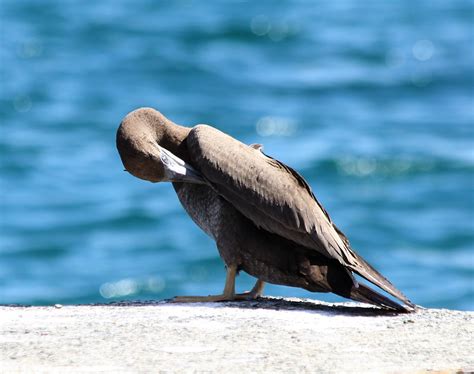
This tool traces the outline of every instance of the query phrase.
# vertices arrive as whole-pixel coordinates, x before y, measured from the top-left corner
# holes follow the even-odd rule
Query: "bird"
[[[303,177],[296,171],[282,162],[265,154],[260,144],[247,145],[214,127],[201,124],[191,127],[176,124],[155,109],[144,107],[128,113],[120,123],[116,136],[116,146],[125,170],[135,177],[154,183],[171,182],[181,204],[194,222],[214,240],[226,269],[226,279],[222,294],[203,296],[175,296],[174,302],[209,302],[257,299],[261,297],[266,283],[297,287],[313,292],[333,293],[346,298],[398,312],[412,312],[417,308],[407,297],[356,252],[343,232],[336,226]],[[256,278],[255,286],[249,292],[235,293],[236,277],[241,270]],[[356,275],[387,293],[389,297],[359,280]]]

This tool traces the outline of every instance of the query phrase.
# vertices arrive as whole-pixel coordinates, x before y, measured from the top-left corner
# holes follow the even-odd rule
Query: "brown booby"
[[[398,289],[354,251],[345,235],[337,228],[302,176],[285,164],[264,154],[259,145],[247,145],[208,125],[198,125],[191,128],[178,125],[170,121],[159,112],[150,108],[140,108],[130,113],[123,119],[117,132],[117,148],[125,169],[134,176],[152,182],[171,181],[183,207],[198,226],[214,239],[227,270],[225,286],[222,295],[175,297],[176,302],[221,301],[261,297],[265,282],[302,288],[314,292],[331,292],[350,299],[398,311],[412,311],[416,307]],[[235,278],[240,269],[258,279],[251,292],[240,294],[235,293]],[[398,302],[370,288],[356,279],[355,273],[394,297]]]

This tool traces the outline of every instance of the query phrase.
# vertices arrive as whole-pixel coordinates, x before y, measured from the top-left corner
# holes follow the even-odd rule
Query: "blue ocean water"
[[[207,122],[248,143],[263,143],[267,153],[291,165],[305,176],[337,225],[346,233],[355,248],[415,302],[428,307],[474,309],[474,62],[473,7],[471,1],[318,1],[244,2],[190,1],[159,2],[151,0],[86,2],[70,0],[4,0],[1,4],[0,166],[1,170],[0,275],[0,303],[44,304],[101,302],[120,299],[162,299],[176,295],[220,293],[226,273],[213,242],[192,223],[179,204],[170,185],[146,183],[125,173],[115,148],[115,131],[123,115],[140,106],[154,106],[175,122],[188,125]],[[267,294],[336,300],[340,298],[272,285]],[[242,274],[237,283],[238,290],[250,289],[253,279]]]

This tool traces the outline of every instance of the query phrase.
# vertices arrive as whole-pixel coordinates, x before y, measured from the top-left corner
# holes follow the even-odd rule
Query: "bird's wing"
[[[402,293],[352,249],[347,238],[332,222],[328,214],[316,198],[304,178],[291,168],[277,160],[263,154],[259,145],[249,146],[212,127],[205,125],[198,125],[191,130],[187,138],[187,145],[192,164],[214,190],[257,226],[318,252],[326,257],[334,259],[340,263],[409,305],[413,305]],[[353,279],[355,286],[358,282]]]
[[[198,125],[192,129],[187,139],[187,144],[193,165],[199,170],[215,191],[230,203],[245,216],[264,229],[315,250],[328,257],[333,258],[346,265],[355,259],[351,251],[332,223],[330,217],[314,196],[308,184],[297,172],[280,162],[263,154],[258,147],[248,146],[212,127],[204,125]]]

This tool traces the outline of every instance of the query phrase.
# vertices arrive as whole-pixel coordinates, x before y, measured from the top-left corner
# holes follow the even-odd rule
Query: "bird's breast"
[[[218,228],[220,225],[222,217],[222,204],[224,203],[218,195],[208,187],[204,185],[181,183],[173,183],[174,187],[180,202],[188,214],[197,225],[212,238],[217,241],[219,234]]]

